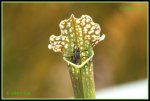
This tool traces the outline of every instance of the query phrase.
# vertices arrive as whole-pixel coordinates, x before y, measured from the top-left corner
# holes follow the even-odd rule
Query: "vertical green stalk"
[[[61,35],[59,36],[52,35],[50,38],[50,44],[48,45],[49,49],[53,49],[55,52],[59,52],[63,53],[63,59],[68,63],[68,67],[70,74],[71,79],[74,92],[75,98],[95,98],[95,88],[93,72],[93,64],[92,57],[94,56],[93,47],[98,44],[98,42],[102,41],[105,37],[105,35],[100,36],[100,29],[101,31],[99,24],[93,22],[91,17],[87,15],[82,15],[81,18],[75,18],[74,15],[71,15],[71,17],[69,19],[61,21],[59,25],[61,30]]]
[[[88,63],[81,68],[77,68],[70,65],[68,66],[69,70],[72,83],[72,84],[74,91],[75,98],[95,98],[95,88],[94,84],[93,69],[93,65],[92,61],[89,61]]]

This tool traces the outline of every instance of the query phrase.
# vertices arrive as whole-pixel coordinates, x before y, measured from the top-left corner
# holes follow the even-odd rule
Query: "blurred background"
[[[102,29],[101,33],[104,33],[106,36],[105,40],[101,42],[96,46],[94,47],[95,55],[93,59],[94,65],[94,72],[96,91],[101,91],[101,90],[112,86],[116,86],[122,84],[147,78],[147,35],[147,3],[90,3],[50,3],[3,3],[3,70],[3,97],[8,98],[64,98],[73,97],[73,92],[67,64],[62,58],[62,54],[53,52],[53,51],[48,49],[49,38],[52,34],[56,35],[60,35],[59,23],[63,20],[69,18],[72,13],[74,14],[76,18],[80,18],[82,15],[86,14],[92,17],[94,22],[99,23]]]

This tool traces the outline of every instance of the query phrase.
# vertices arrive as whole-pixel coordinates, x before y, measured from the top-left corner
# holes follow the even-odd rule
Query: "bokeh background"
[[[56,53],[48,49],[49,39],[50,35],[60,35],[59,22],[63,20],[69,18],[72,13],[78,18],[82,16],[80,15],[86,14],[92,17],[94,22],[99,23],[102,29],[101,33],[103,33],[106,35],[106,39],[98,44],[95,48],[94,46],[95,55],[93,59],[94,65],[94,72],[96,91],[105,88],[115,85],[123,84],[129,82],[147,78],[147,22],[147,3],[104,3],[51,3],[53,2],[45,3],[27,3],[3,3],[3,15],[2,13],[3,21],[3,87],[3,97],[8,98],[65,98],[73,96],[73,92],[69,74],[67,66],[67,63],[63,61],[61,53]],[[30,94],[13,94],[16,92],[30,92]]]

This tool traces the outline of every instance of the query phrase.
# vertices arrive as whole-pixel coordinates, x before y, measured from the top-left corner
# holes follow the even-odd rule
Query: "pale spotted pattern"
[[[49,49],[53,49],[56,52],[63,52],[63,50],[68,48],[69,46],[73,48],[74,47],[73,42],[75,41],[81,46],[84,44],[82,43],[90,44],[94,47],[99,42],[103,40],[104,40],[105,36],[104,33],[101,37],[100,35],[101,29],[99,25],[99,24],[93,22],[92,18],[90,16],[86,15],[82,15],[81,18],[75,18],[74,15],[71,15],[71,17],[69,19],[61,21],[59,25],[61,31],[61,35],[59,36],[51,35],[49,41],[50,39],[50,44],[48,46]]]

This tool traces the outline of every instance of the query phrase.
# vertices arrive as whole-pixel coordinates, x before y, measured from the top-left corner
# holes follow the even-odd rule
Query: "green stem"
[[[71,79],[74,92],[75,98],[95,98],[95,86],[94,82],[93,69],[93,63],[91,58],[87,63],[80,68],[77,68],[77,67],[70,64],[68,66],[70,74]],[[85,56],[83,57],[81,53],[81,60],[80,58],[81,63],[88,59],[89,56],[88,55],[93,55],[91,54],[86,54],[89,53],[93,53],[90,50],[88,51],[83,52],[87,55]]]
[[[72,84],[74,91],[75,98],[95,98],[95,88],[94,84],[93,69],[93,65],[92,61],[89,61],[88,63],[81,68],[77,68],[70,65],[68,66],[69,68],[69,70],[71,78]]]

